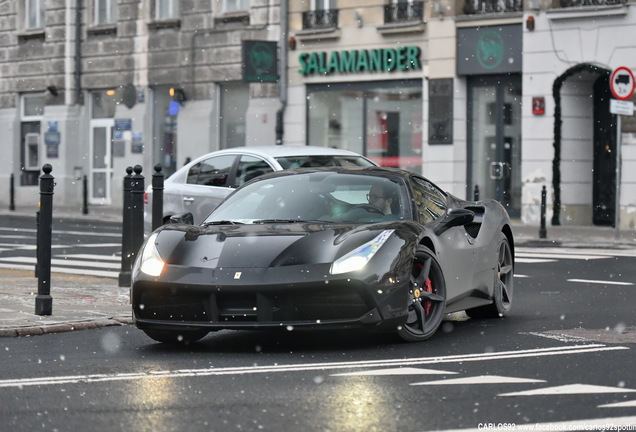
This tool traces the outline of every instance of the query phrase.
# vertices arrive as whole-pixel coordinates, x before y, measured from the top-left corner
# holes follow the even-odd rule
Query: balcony
[[[464,5],[464,13],[468,15],[494,13],[519,12],[523,12],[523,0],[467,0]],[[564,0],[568,2],[572,0]],[[596,1],[598,0],[591,0]]]
[[[390,24],[419,22],[423,21],[423,1],[414,1],[406,3],[407,2],[394,3],[384,6],[384,24]]]
[[[303,30],[334,29],[338,27],[338,9],[323,9],[321,10],[315,10],[303,12],[302,19]]]

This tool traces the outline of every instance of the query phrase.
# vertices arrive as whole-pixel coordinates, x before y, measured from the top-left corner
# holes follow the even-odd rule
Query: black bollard
[[[131,258],[133,263],[144,241],[144,191],[145,189],[144,178],[141,174],[143,168],[139,165],[136,165],[133,169],[135,173],[132,177],[131,188],[131,246]]]
[[[474,186],[473,199],[475,201],[479,201],[480,197],[480,195],[479,186],[477,185]]]
[[[126,169],[127,174],[123,180],[123,203],[122,226],[122,242],[121,265],[121,270],[119,274],[119,287],[130,286],[131,280],[132,259],[131,254],[131,188],[133,168],[129,166]]]
[[[163,199],[164,181],[164,177],[161,164],[156,164],[154,167],[155,172],[152,177],[152,188],[153,192],[152,199],[152,229],[153,231],[160,226],[163,225]]]
[[[51,252],[52,230],[52,210],[54,183],[54,177],[50,174],[53,167],[49,164],[45,164],[41,170],[45,173],[40,176],[40,212],[37,236],[38,248],[37,246],[38,276],[38,294],[35,300],[35,315],[52,315],[52,298],[50,294],[51,278]]]
[[[10,201],[9,210],[14,211],[15,211],[15,188],[14,181],[15,183],[14,175],[12,172],[10,175]]]
[[[543,238],[542,239],[547,237],[546,224],[546,187],[545,184],[542,188],[541,197],[541,223],[539,231],[539,238]]]
[[[83,201],[82,214],[87,214],[89,213],[88,208],[88,184],[87,177],[85,174],[83,177]]]

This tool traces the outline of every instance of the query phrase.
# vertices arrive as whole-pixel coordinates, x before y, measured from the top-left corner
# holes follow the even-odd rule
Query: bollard
[[[88,184],[87,177],[85,174],[83,177],[83,202],[82,213],[86,215],[87,214],[89,213],[88,208]]]
[[[164,177],[161,164],[156,164],[154,167],[155,172],[152,177],[152,188],[153,192],[152,199],[152,231],[153,231],[160,226],[163,225],[163,199],[164,181]]]
[[[52,230],[52,210],[54,183],[54,177],[50,174],[53,167],[49,164],[45,164],[41,170],[45,173],[40,176],[40,209],[39,224],[37,233],[38,289],[38,294],[35,299],[35,315],[52,315],[52,298],[50,294],[51,278],[51,252]]]
[[[127,174],[123,180],[123,203],[122,226],[122,242],[121,265],[121,270],[119,274],[119,287],[130,286],[131,280],[131,271],[132,267],[131,248],[131,188],[133,168],[129,166],[126,169]]]
[[[547,192],[546,193],[546,188],[545,184],[542,188],[541,197],[541,223],[539,231],[539,238],[543,238],[542,239],[547,237],[546,224],[546,198]]]
[[[136,165],[133,169],[135,173],[132,177],[131,186],[131,242],[130,246],[132,263],[134,261],[144,241],[144,220],[143,216],[144,208],[144,193],[145,189],[144,184],[144,178],[141,174],[143,168],[139,165]]]
[[[15,182],[13,173],[11,173],[10,176],[10,201],[9,210],[11,211],[15,211],[15,187],[14,182]]]
[[[36,235],[36,260],[34,268],[34,277],[38,278],[38,266],[39,248],[39,238],[37,234]],[[39,208],[36,214],[36,233],[40,232],[39,231],[40,221],[40,213]]]
[[[473,201],[479,201],[480,197],[479,185],[475,185],[474,190]]]

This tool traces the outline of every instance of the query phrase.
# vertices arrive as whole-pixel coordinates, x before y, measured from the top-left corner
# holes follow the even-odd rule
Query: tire
[[[176,330],[172,331],[156,330],[147,330],[143,329],[144,333],[152,339],[158,342],[176,345],[189,345],[203,338],[209,333],[208,330],[203,329],[193,330],[182,330],[180,331]]]
[[[432,251],[425,246],[418,246],[414,257],[411,278],[411,287],[409,294],[408,316],[405,323],[398,328],[398,334],[405,342],[419,342],[429,339],[437,330],[441,323],[445,313],[446,295],[446,287],[442,270]]]
[[[467,315],[472,318],[499,318],[507,316],[512,306],[513,291],[514,273],[512,253],[511,246],[506,236],[501,232],[497,250],[497,260],[495,269],[493,293],[492,303],[488,305],[466,310]]]

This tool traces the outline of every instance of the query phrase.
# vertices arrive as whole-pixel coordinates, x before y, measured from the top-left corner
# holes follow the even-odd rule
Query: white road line
[[[631,282],[613,281],[594,280],[578,279],[567,279],[568,282],[581,283],[595,284],[610,285],[631,286],[635,284]]]
[[[618,387],[601,386],[582,384],[569,384],[571,385],[566,385],[516,392],[504,393],[497,395],[502,397],[521,396],[555,395],[588,394],[617,393],[629,393],[636,392],[636,390]]]
[[[51,385],[102,382],[162,378],[177,378],[207,376],[236,375],[289,372],[312,371],[321,371],[356,368],[376,368],[386,366],[392,367],[447,363],[459,363],[496,360],[514,358],[534,358],[543,356],[564,355],[630,349],[624,346],[606,346],[602,344],[590,344],[565,347],[542,348],[536,349],[460,355],[403,359],[374,360],[354,362],[339,362],[238,367],[152,371],[132,373],[98,374],[51,377],[12,379],[0,380],[0,388],[9,387],[19,387],[35,385]]]
[[[390,376],[401,375],[399,376],[408,375],[446,375],[457,374],[457,372],[440,370],[427,369],[407,367],[402,367],[398,368],[371,370],[356,372],[333,374],[330,376]]]
[[[633,401],[628,401],[613,403],[601,405],[598,406],[598,408],[613,408],[632,407],[636,407],[636,400],[631,400]]]
[[[88,236],[111,237],[121,237],[122,233],[108,232],[103,232],[81,231],[71,231],[57,230],[53,227],[52,231],[54,234],[75,235]],[[37,229],[14,228],[0,227],[0,231],[27,233],[37,234]],[[6,235],[0,234],[0,237],[9,237]]]
[[[84,259],[95,260],[114,261],[121,262],[121,256],[113,255],[109,255],[87,254],[70,254],[66,255],[58,255],[66,259],[70,258],[73,259]]]
[[[118,265],[114,263],[91,261],[72,260],[56,258],[51,258],[51,264],[52,268],[58,266],[85,267],[92,267],[104,269],[118,269]],[[36,265],[37,259],[33,257],[1,257],[0,262],[13,262],[23,264],[31,264]]]
[[[78,269],[58,267],[52,267],[51,272],[54,273],[81,275],[102,277],[109,278],[118,278],[118,272],[114,271],[99,270],[83,269]],[[0,268],[15,270],[21,270],[34,271],[34,265],[14,264],[8,264],[0,263]]]
[[[566,254],[570,254],[574,255],[578,254],[587,255],[585,254],[598,255],[612,257],[636,257],[636,248],[632,249],[609,249],[587,248],[539,248],[517,247],[515,250],[516,254],[523,253],[545,253]]]
[[[515,263],[531,263],[529,264],[540,263],[555,262],[558,260],[552,259],[547,259],[527,258],[519,258],[515,257]]]
[[[544,380],[532,379],[528,379],[512,377],[492,375],[480,375],[482,376],[467,377],[423,382],[411,383],[412,386],[439,385],[463,385],[486,384],[496,384],[519,383],[532,383],[547,382]]]
[[[540,252],[536,253],[516,253],[515,257],[527,258],[546,259],[566,259],[585,260],[606,259],[611,258],[610,256],[597,254],[577,254],[555,253],[547,253]]]

